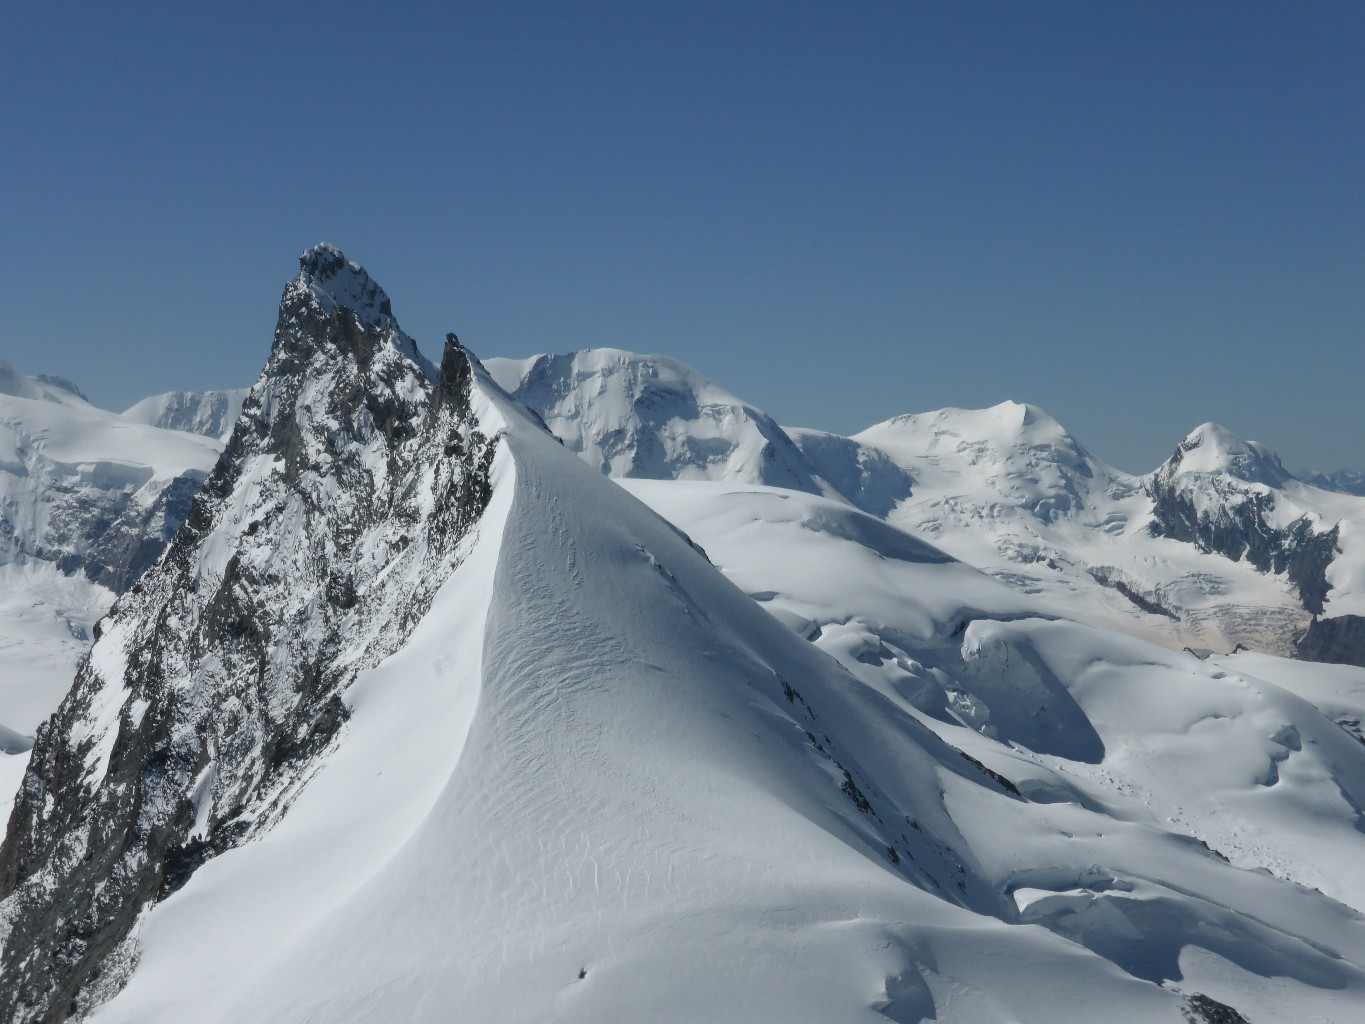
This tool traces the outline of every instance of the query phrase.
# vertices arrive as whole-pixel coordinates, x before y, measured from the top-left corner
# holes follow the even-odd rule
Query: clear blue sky
[[[850,432],[900,412],[1019,399],[1046,407],[1099,456],[1135,472],[1155,466],[1189,428],[1210,419],[1278,449],[1292,467],[1365,465],[1365,3],[741,3],[513,3],[381,5],[346,4],[9,4],[0,38],[0,353],[25,371],[70,375],[97,403],[119,409],[151,391],[249,384],[267,356],[279,293],[303,247],[327,239],[367,266],[389,292],[401,322],[432,353],[450,328],[481,355],[518,355],[604,345],[675,355],[787,423]]]

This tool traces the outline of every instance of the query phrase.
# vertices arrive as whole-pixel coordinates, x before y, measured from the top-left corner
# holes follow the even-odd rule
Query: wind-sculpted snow
[[[275,828],[255,842],[206,863],[182,890],[150,912],[139,933],[140,958],[126,990],[94,1015],[99,1022],[176,1020],[191,1005],[198,1021],[406,1020],[778,1020],[794,1022],[974,1019],[1180,1021],[1185,999],[1043,929],[1018,926],[1014,899],[994,881],[984,884],[951,805],[979,798],[996,810],[1026,807],[1007,782],[973,762],[778,623],[731,585],[678,533],[556,444],[476,373],[476,387],[506,435],[491,477],[494,492],[466,563],[443,586],[404,650],[358,678],[345,734]],[[953,563],[910,541],[895,560],[940,569]],[[1195,846],[1177,855],[1213,861]]]
[[[629,482],[628,487],[702,544],[719,568],[790,628],[839,661],[863,686],[1009,782],[1029,803],[998,805],[974,789],[947,807],[995,887],[1011,895],[1019,922],[1038,924],[1089,949],[1139,979],[1206,993],[1243,1011],[1249,1020],[1345,1020],[1365,1012],[1360,935],[1364,908],[1365,748],[1358,735],[1365,708],[1365,672],[1252,655],[1208,661],[1074,623],[1018,615],[1031,601],[959,565],[886,558],[875,538],[820,529],[829,504],[802,494],[721,484]],[[1107,1016],[1129,1019],[1118,1006]]]
[[[130,932],[146,908],[182,886],[202,863],[278,821],[348,716],[343,694],[357,673],[400,648],[446,577],[459,565],[467,537],[487,502],[493,445],[471,413],[468,359],[452,339],[437,379],[388,312],[386,300],[364,272],[326,247],[304,253],[302,273],[285,289],[270,363],[247,399],[227,448],[163,561],[119,601],[56,715],[40,730],[0,857],[4,939],[0,1012],[5,1020],[60,1020],[111,994],[131,964]],[[344,304],[358,296],[367,303],[357,312]]]

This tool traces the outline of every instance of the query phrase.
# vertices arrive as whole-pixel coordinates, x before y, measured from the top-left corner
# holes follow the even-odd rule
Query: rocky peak
[[[1325,573],[1337,554],[1338,528],[1326,529],[1311,516],[1280,508],[1284,485],[1293,480],[1274,452],[1255,442],[1246,441],[1214,423],[1204,423],[1180,442],[1171,458],[1151,475],[1146,486],[1153,503],[1152,534],[1189,543],[1203,551],[1222,555],[1234,561],[1246,560],[1263,573],[1284,573],[1297,590],[1305,611],[1320,615],[1330,586]]]
[[[133,954],[134,928],[142,910],[180,887],[204,861],[273,826],[311,775],[316,759],[339,739],[349,714],[344,696],[355,676],[402,646],[440,587],[463,560],[464,540],[488,506],[495,440],[485,433],[471,405],[471,358],[450,335],[439,376],[399,328],[377,283],[329,246],[305,252],[300,275],[284,291],[271,359],[248,396],[229,443],[166,554],[113,608],[60,709],[40,731],[0,856],[1,1020],[54,1021],[81,1014],[114,992]]]
[[[308,338],[327,341],[364,363],[381,347],[394,348],[420,367],[429,379],[434,379],[434,368],[419,352],[415,342],[399,328],[387,295],[358,262],[350,261],[334,246],[324,243],[305,251],[299,256],[300,272],[284,289],[276,332],[275,347]],[[309,325],[332,323],[332,330],[309,330]]]
[[[328,243],[322,243],[302,253],[299,258],[301,271],[290,287],[308,291],[324,312],[330,312],[337,306],[345,306],[368,323],[392,320],[391,302],[385,292],[357,262],[348,261],[338,249]]]

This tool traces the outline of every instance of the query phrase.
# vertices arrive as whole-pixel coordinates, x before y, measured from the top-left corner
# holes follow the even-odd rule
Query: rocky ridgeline
[[[200,864],[277,821],[348,718],[343,693],[356,674],[401,646],[461,557],[465,541],[488,503],[495,440],[482,432],[471,406],[470,357],[451,335],[439,371],[423,358],[392,316],[387,297],[363,270],[326,245],[304,253],[301,272],[284,290],[270,363],[248,397],[227,447],[165,555],[114,607],[59,711],[41,728],[0,855],[0,932],[3,936],[0,1020],[57,1021],[81,1013],[116,991],[135,959],[135,926],[144,909],[182,886]]]

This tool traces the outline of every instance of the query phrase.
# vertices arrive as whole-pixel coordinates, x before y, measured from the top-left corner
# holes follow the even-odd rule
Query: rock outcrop
[[[203,861],[244,841],[283,815],[320,753],[337,740],[349,713],[342,696],[358,672],[400,647],[442,583],[461,561],[464,543],[488,503],[495,439],[483,434],[470,402],[470,358],[451,335],[438,372],[394,321],[387,297],[363,270],[327,245],[304,253],[301,272],[284,290],[271,358],[218,462],[163,559],[129,590],[106,618],[66,700],[40,731],[0,855],[0,930],[3,934],[0,1021],[59,1021],[116,992],[134,957],[131,935],[144,910],[182,885]]]

